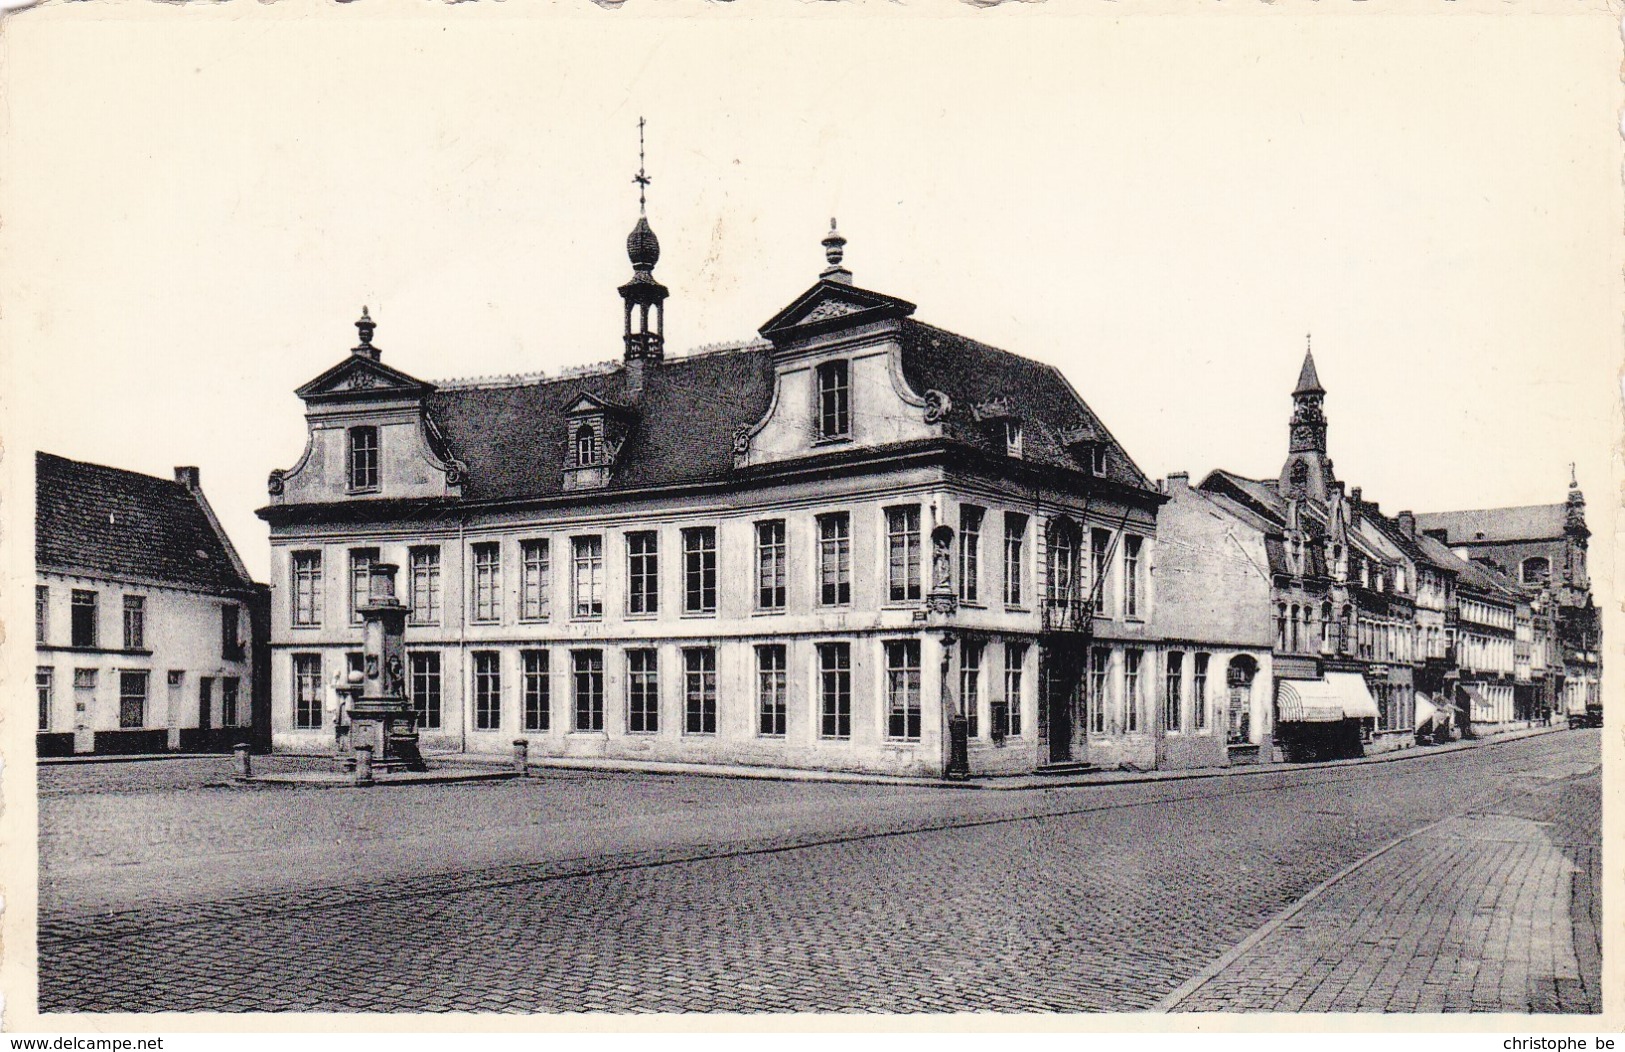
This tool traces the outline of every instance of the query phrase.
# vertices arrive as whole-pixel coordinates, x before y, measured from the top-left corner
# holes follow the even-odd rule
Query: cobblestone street
[[[1599,735],[1582,730],[1387,763],[1137,785],[1007,792],[625,775],[553,774],[521,782],[365,791],[207,788],[218,768],[129,763],[99,786],[93,769],[41,768],[41,1011],[726,1011],[995,1012],[1137,1010],[1599,1011]],[[1401,836],[1407,838],[1322,888],[1322,884]]]

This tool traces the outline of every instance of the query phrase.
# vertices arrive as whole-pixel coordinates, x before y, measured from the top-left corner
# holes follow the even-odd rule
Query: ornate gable
[[[761,335],[776,344],[791,342],[847,328],[889,319],[899,319],[913,314],[916,305],[897,298],[859,288],[845,282],[823,279],[760,327]]]
[[[434,386],[374,360],[358,355],[353,355],[295,390],[296,394],[307,403],[344,400],[395,398],[419,398],[434,390]]]

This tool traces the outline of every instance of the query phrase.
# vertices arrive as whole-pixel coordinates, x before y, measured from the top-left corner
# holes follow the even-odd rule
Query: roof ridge
[[[185,486],[174,479],[102,463],[71,458],[41,450],[36,450],[36,458],[50,458],[64,463],[111,473],[118,474],[185,490]]]

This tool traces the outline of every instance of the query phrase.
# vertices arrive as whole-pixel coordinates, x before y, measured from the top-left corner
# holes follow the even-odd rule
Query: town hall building
[[[533,757],[739,764],[919,775],[1018,773],[1087,763],[1156,766],[1167,691],[1183,700],[1182,727],[1224,737],[1224,715],[1208,715],[1205,676],[1223,684],[1224,667],[1166,655],[1154,636],[1158,508],[1167,501],[1058,370],[917,320],[913,303],[856,285],[834,222],[823,242],[827,265],[813,285],[768,319],[755,340],[675,357],[665,352],[666,289],[654,276],[660,244],[641,215],[629,238],[620,360],[600,366],[492,381],[425,382],[386,364],[365,310],[354,350],[296,392],[306,405],[307,448],[290,468],[272,472],[263,517],[271,527],[273,728],[280,750],[332,750],[336,683],[359,661],[366,580],[374,563],[395,564],[408,614],[404,675],[425,749],[502,753],[524,738]]]

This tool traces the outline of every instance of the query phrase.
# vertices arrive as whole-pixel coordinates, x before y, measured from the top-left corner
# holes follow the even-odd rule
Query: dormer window
[[[818,425],[818,439],[825,440],[850,437],[851,421],[849,361],[836,360],[820,364],[817,369]]]
[[[379,462],[378,429],[373,426],[358,426],[348,429],[348,456],[349,490],[354,491],[371,491],[379,488]]]
[[[595,465],[598,458],[598,445],[596,433],[590,424],[583,423],[576,431],[574,441],[575,460],[576,466],[587,467]]]
[[[1015,419],[1005,419],[1004,424],[1004,437],[1007,454],[1013,457],[1018,457],[1022,456],[1023,440],[1023,432],[1021,422]]]

